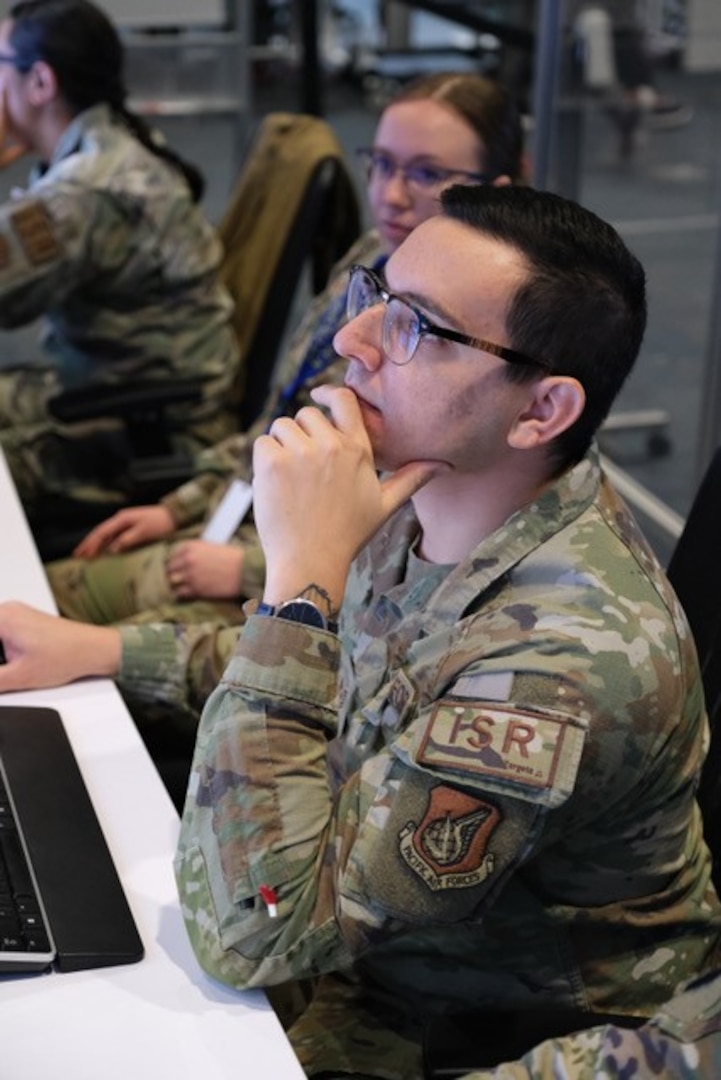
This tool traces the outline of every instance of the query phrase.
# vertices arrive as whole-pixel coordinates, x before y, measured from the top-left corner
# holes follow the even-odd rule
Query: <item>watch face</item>
[[[325,629],[327,625],[327,621],[319,609],[310,601],[302,599],[294,599],[281,604],[277,607],[276,612],[277,617],[320,628]]]

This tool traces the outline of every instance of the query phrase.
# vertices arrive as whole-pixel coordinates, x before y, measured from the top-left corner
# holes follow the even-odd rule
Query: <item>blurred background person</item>
[[[15,193],[0,209],[0,326],[13,329],[44,315],[43,359],[0,369],[0,441],[30,522],[44,499],[54,496],[124,502],[121,483],[129,451],[120,424],[106,420],[72,425],[55,422],[48,413],[48,401],[62,390],[100,384],[121,386],[145,379],[169,382],[188,375],[205,375],[203,402],[194,407],[176,406],[173,419],[186,446],[193,453],[232,431],[233,417],[225,403],[239,355],[229,320],[232,302],[216,276],[222,253],[215,232],[197,206],[204,187],[200,173],[171,150],[141,119],[128,110],[123,79],[124,52],[118,34],[106,15],[87,0],[21,0],[0,24],[0,164],[7,165],[25,152],[37,156],[27,190]]]

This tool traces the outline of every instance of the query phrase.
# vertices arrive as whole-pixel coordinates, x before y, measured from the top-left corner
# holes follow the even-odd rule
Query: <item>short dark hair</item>
[[[53,69],[61,96],[74,115],[100,103],[107,104],[146,148],[166,161],[184,177],[196,202],[203,195],[203,180],[199,171],[159,140],[143,120],[127,108],[124,78],[124,48],[114,25],[104,12],[88,0],[20,0],[8,12],[11,23],[9,41],[15,52],[15,67],[21,72],[28,72],[36,62],[43,61]]]
[[[476,133],[484,148],[484,158],[480,171],[492,178],[507,174],[516,183],[523,179],[523,131],[519,112],[509,91],[496,80],[476,73],[450,71],[420,76],[410,82],[388,102],[389,107],[406,101],[429,100],[440,102],[455,111]]]
[[[455,185],[440,195],[445,214],[519,250],[528,265],[528,278],[517,290],[505,318],[511,348],[548,361],[552,373],[576,377],[584,388],[587,402],[580,418],[554,442],[553,452],[564,464],[581,459],[609,411],[639,353],[647,318],[645,272],[639,260],[630,252],[614,228],[578,203],[554,194],[525,187],[474,187]],[[524,380],[540,377],[538,368],[507,364],[507,378]]]

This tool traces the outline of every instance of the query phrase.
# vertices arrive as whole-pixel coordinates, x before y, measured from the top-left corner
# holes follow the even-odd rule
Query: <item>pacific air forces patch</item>
[[[487,850],[491,835],[501,820],[501,813],[492,803],[471,796],[452,788],[441,785],[431,789],[424,817],[420,822],[409,821],[399,835],[401,854],[408,865],[432,891],[475,886],[484,881],[494,868],[494,855]]]

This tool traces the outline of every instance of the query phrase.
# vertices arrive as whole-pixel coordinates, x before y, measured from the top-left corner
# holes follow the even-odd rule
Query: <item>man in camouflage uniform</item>
[[[550,1080],[559,1076],[567,1080],[651,1080],[710,1080],[721,1075],[721,974],[715,973],[694,982],[685,991],[662,1006],[649,1022],[635,1031],[612,1025],[592,1028],[564,1038],[548,1040],[528,1052],[520,1061],[506,1063],[492,1069],[469,1073],[464,1080]]]
[[[217,278],[222,253],[216,234],[195,203],[183,175],[140,142],[107,104],[97,104],[72,118],[58,139],[47,169],[33,171],[28,189],[0,206],[0,326],[13,328],[45,316],[44,349],[50,361],[0,369],[0,441],[26,512],[32,520],[47,495],[124,502],[122,480],[128,451],[117,423],[106,421],[61,424],[48,416],[47,401],[60,391],[95,384],[128,384],[144,378],[170,383],[187,376],[206,376],[200,405],[173,407],[168,414],[192,454],[224,437],[235,425],[226,400],[240,358],[230,323],[231,299]],[[5,78],[21,76],[3,64]],[[4,39],[3,52],[12,48]]]
[[[632,519],[603,475],[591,440],[637,355],[645,323],[644,272],[610,228],[574,203],[532,189],[455,188],[441,196],[445,213],[418,227],[388,261],[387,288],[364,270],[353,275],[348,322],[336,336],[336,349],[350,359],[345,388],[321,388],[314,397],[330,414],[311,408],[277,422],[254,444],[255,518],[267,562],[263,603],[251,611],[234,655],[203,713],[176,859],[179,892],[191,941],[204,970],[230,985],[275,987],[312,977],[313,1000],[289,1028],[290,1039],[310,1077],[418,1078],[424,1025],[435,1013],[512,1010],[577,1008],[588,1013],[650,1017],[690,977],[718,966],[721,919],[694,793],[707,739],[703,696],[693,642],[678,602]]]

